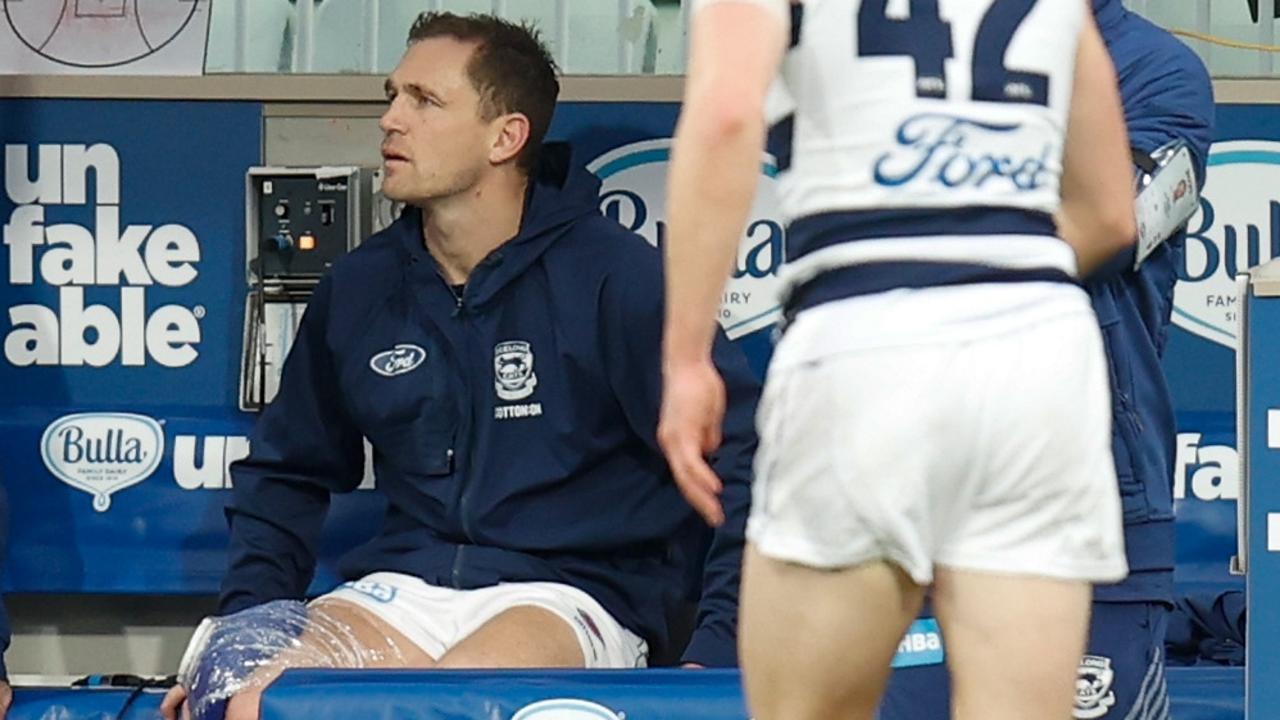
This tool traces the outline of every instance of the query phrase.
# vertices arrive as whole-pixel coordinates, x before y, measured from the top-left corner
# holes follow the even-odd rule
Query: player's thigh
[[[1164,647],[1169,610],[1162,603],[1093,603],[1088,644],[1078,667],[1073,718],[1078,720],[1169,720],[1169,699],[1166,681]]]
[[[440,658],[437,666],[443,668],[583,668],[586,664],[581,643],[573,627],[560,615],[546,608],[533,605],[520,605],[503,611],[495,615],[457,643]]]
[[[194,667],[180,671],[191,695],[181,699],[183,707],[193,703],[206,710],[217,707],[225,700],[227,717],[255,717],[259,694],[285,670],[293,668],[432,667],[433,660],[394,627],[363,607],[326,596],[306,605],[288,600],[269,603],[226,618],[211,619],[204,634],[198,629],[194,648],[188,648]]]
[[[241,693],[229,699],[227,703],[223,720],[258,720],[260,712],[261,694],[262,690],[258,689]]]
[[[749,707],[757,720],[830,720],[871,717],[888,676],[891,661],[904,632],[920,608],[923,592],[899,567],[879,560],[845,568],[820,569],[768,558],[749,545],[745,558],[740,613],[741,658]]]
[[[442,665],[450,667],[583,667],[595,669],[635,668],[647,665],[648,647],[646,641],[621,624],[589,593],[568,584],[549,582],[514,582],[457,593],[454,599],[454,637],[442,658]]]
[[[320,597],[309,605],[310,621],[307,629],[299,639],[299,660],[309,657],[330,658],[330,667],[409,668],[428,668],[435,665],[435,660],[417,644],[384,618],[360,605],[336,598]],[[281,659],[287,663],[291,658],[285,653]]]
[[[1086,582],[1031,576],[1008,575],[951,568],[940,565],[935,568],[935,583],[932,596],[947,648],[947,660],[952,676],[952,704],[956,718],[994,720],[1056,719],[1069,717],[1077,668],[1085,645],[1092,587]]]

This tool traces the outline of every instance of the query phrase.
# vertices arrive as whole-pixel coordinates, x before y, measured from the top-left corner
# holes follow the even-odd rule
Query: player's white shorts
[[[462,590],[433,586],[416,577],[390,572],[376,572],[356,581],[343,584],[321,598],[342,600],[362,607],[397,629],[434,659],[439,659],[451,648],[500,613],[518,606],[536,606],[556,614],[569,624],[578,639],[588,668],[628,668],[645,667],[649,651],[646,642],[620,624],[589,594],[565,584],[550,582],[506,583],[474,590]]]
[[[802,312],[785,334],[772,361],[758,417],[760,439],[748,538],[764,556],[821,568],[846,567],[881,559],[900,565],[919,585],[932,582],[934,566],[1097,582],[1117,581],[1126,575],[1121,508],[1111,452],[1108,370],[1097,322],[1087,296],[1076,286],[1048,283],[903,290],[833,302]]]

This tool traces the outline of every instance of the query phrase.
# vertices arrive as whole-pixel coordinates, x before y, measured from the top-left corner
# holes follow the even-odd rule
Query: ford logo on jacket
[[[372,356],[370,360],[370,367],[377,373],[385,377],[392,377],[409,372],[417,368],[425,360],[426,352],[423,348],[413,344],[397,344],[394,348],[380,352]]]

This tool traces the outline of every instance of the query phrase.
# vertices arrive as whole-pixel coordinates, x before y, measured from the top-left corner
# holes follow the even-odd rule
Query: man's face
[[[383,192],[389,199],[417,204],[459,194],[471,188],[487,168],[495,134],[493,123],[481,119],[480,98],[467,75],[466,66],[476,44],[437,36],[412,43],[386,82],[389,106],[379,122],[385,137],[381,146],[384,163]]]

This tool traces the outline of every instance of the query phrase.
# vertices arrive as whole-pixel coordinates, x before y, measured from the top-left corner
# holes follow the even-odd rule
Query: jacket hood
[[[530,176],[520,228],[516,235],[498,247],[474,269],[468,281],[464,300],[471,306],[482,304],[536,262],[554,242],[569,232],[574,221],[586,215],[599,213],[600,180],[577,161],[569,145],[564,143],[550,143],[543,146],[537,166]],[[402,241],[410,254],[434,263],[422,242],[422,210],[416,207],[408,207],[397,221],[385,231]]]

